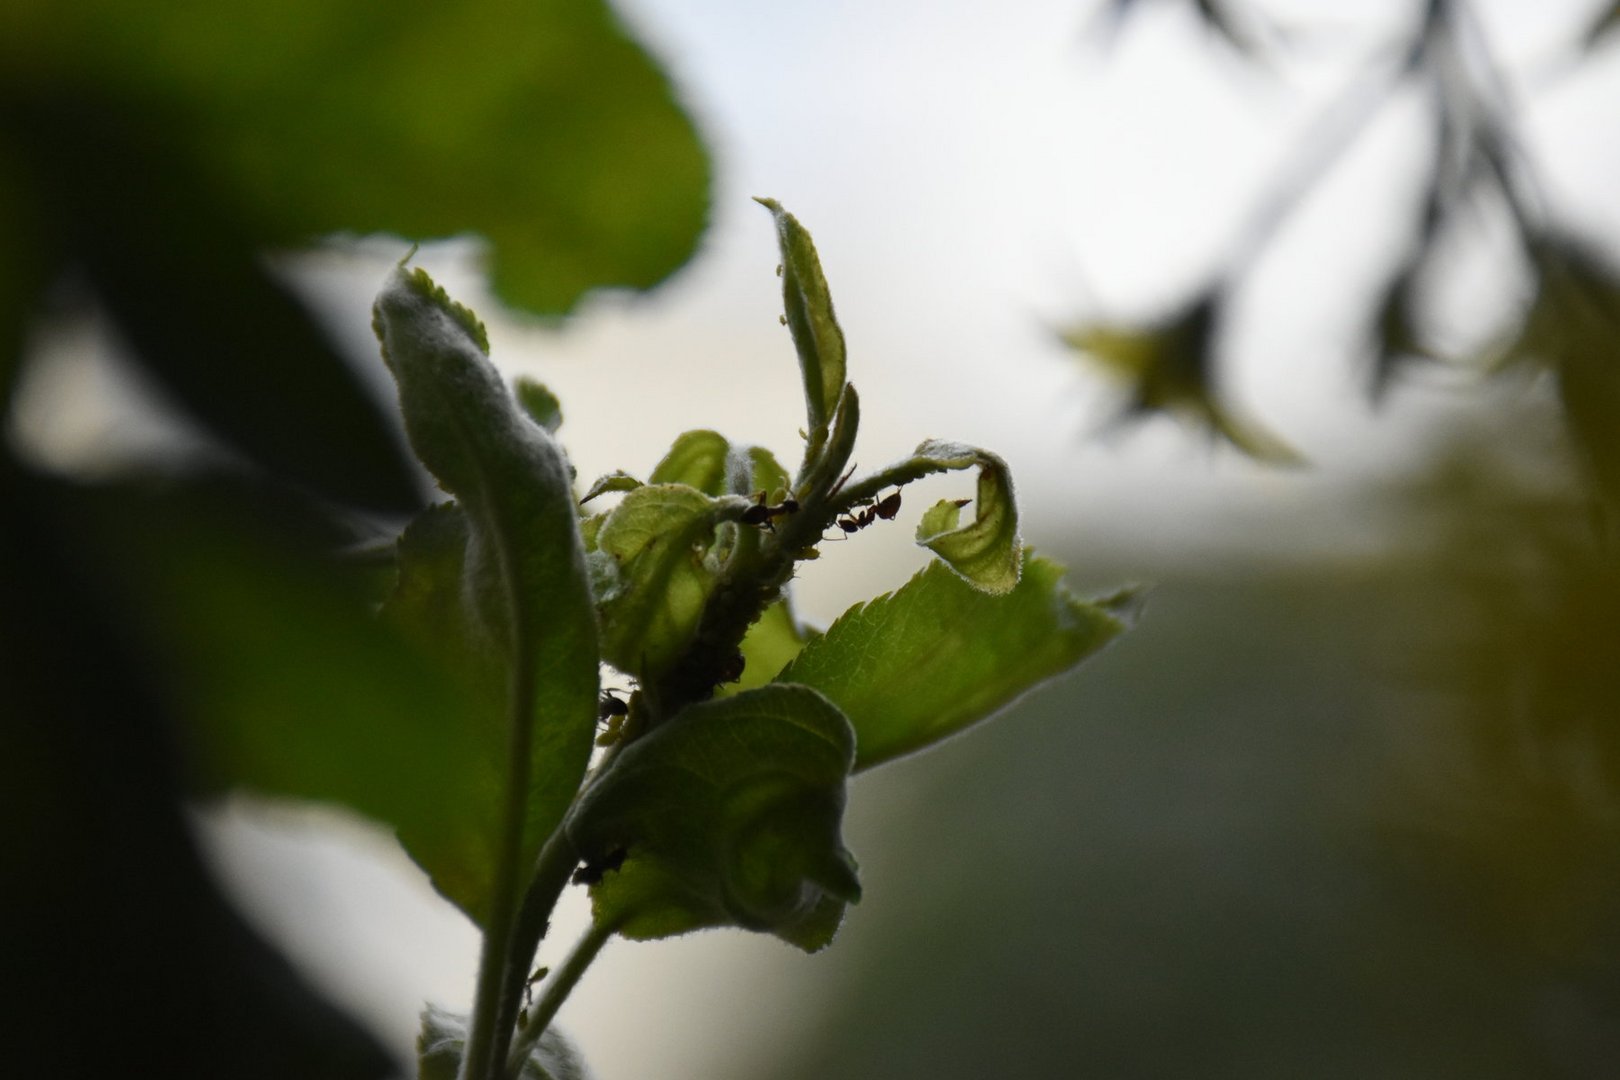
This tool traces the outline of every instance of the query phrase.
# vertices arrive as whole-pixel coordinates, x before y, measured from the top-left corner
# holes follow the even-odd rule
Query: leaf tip
[[[1103,610],[1120,623],[1124,630],[1132,629],[1140,620],[1155,586],[1150,583],[1137,583],[1122,587],[1114,592],[1090,601],[1092,605]]]

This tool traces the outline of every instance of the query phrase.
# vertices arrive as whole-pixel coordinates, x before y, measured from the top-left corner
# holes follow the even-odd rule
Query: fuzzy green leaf
[[[730,444],[724,436],[709,430],[692,430],[679,435],[664,457],[655,467],[649,477],[650,484],[683,483],[713,497],[724,493]]]
[[[492,776],[490,799],[500,799],[511,737],[510,716],[524,716],[529,759],[527,809],[517,855],[526,864],[562,817],[588,763],[596,715],[598,658],[593,607],[566,459],[550,435],[523,416],[486,354],[473,317],[445,296],[423,272],[397,268],[375,304],[375,323],[387,362],[397,382],[408,436],[418,456],[457,501],[461,523],[453,526],[446,511],[433,512],[434,542],[421,558],[409,534],[401,548],[401,591],[390,608],[394,617],[446,642],[471,678],[489,684],[477,700],[493,703],[498,719],[487,725],[469,724],[468,730],[494,732],[488,755]],[[489,911],[491,877],[452,897],[477,921]],[[533,686],[524,701],[509,701],[510,687]],[[507,677],[529,671],[533,679]]]
[[[744,445],[733,447],[729,455],[728,472],[728,486],[731,493],[742,495],[764,491],[773,500],[778,494],[786,495],[791,481],[786,471],[770,451],[761,447]]]
[[[569,823],[570,835],[589,864],[624,861],[591,889],[596,920],[615,923],[626,937],[659,938],[708,927],[731,926],[769,932],[810,952],[830,942],[846,905],[860,898],[854,860],[841,843],[841,822],[856,739],[843,715],[819,693],[805,687],[778,684],[690,707],[628,746],[609,773],[586,793]]]
[[[778,677],[778,682],[807,685],[821,691],[843,711],[857,732],[857,771],[921,749],[983,720],[1041,682],[1065,672],[1126,629],[1129,604],[1125,596],[1098,606],[1074,598],[1061,583],[1062,566],[1032,555],[1017,586],[1009,594],[992,595],[971,587],[940,563],[931,563],[899,590],[851,608],[819,638],[809,643]]]
[[[537,380],[524,376],[514,380],[514,391],[518,402],[526,414],[549,433],[555,435],[563,421],[560,401],[550,389]]]
[[[716,526],[728,517],[735,518],[746,503],[743,499],[719,500],[685,484],[651,484],[632,489],[595,530],[594,545],[589,558],[601,621],[603,659],[643,680],[657,678],[679,657],[691,640],[717,579]]]
[[[812,448],[824,438],[846,383],[846,350],[843,334],[836,318],[828,286],[809,232],[773,198],[755,198],[774,215],[782,261],[782,280],[785,316],[800,360]]]

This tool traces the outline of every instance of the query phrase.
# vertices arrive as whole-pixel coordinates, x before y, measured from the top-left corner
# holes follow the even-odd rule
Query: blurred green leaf
[[[1082,324],[1060,332],[1063,343],[1087,356],[1129,392],[1128,416],[1165,412],[1211,431],[1257,461],[1281,465],[1299,464],[1302,460],[1296,451],[1253,422],[1242,418],[1228,405],[1220,401],[1214,387],[1214,336],[1219,296],[1210,293],[1181,314],[1156,326],[1137,327],[1097,323]]]
[[[452,661],[465,664],[480,651],[490,658],[476,665],[471,677],[493,683],[484,699],[497,702],[494,744],[483,747],[485,760],[504,778],[512,745],[528,746],[528,811],[519,844],[518,861],[526,866],[561,819],[584,772],[593,742],[598,690],[598,657],[593,606],[566,459],[549,434],[523,416],[485,352],[481,328],[470,312],[456,304],[420,270],[409,272],[395,269],[375,303],[375,322],[385,359],[396,379],[408,435],[419,457],[457,501],[460,512],[428,511],[435,543],[401,546],[401,591],[389,608],[396,619],[419,622],[423,634],[471,643],[455,649]],[[491,901],[488,876],[455,898],[475,920],[482,920]],[[526,736],[511,743],[511,719],[520,713],[531,726]],[[500,799],[506,782],[496,781],[489,798]]]
[[[804,385],[811,455],[820,448],[845,387],[846,343],[833,309],[831,297],[814,244],[807,230],[772,198],[755,198],[773,214],[778,233],[785,317],[798,353]]]
[[[857,734],[857,771],[928,746],[992,715],[1035,686],[1069,669],[1126,630],[1131,606],[1129,596],[1096,605],[1076,599],[1061,583],[1063,567],[1045,558],[1030,557],[1015,589],[1004,595],[991,595],[972,587],[940,563],[931,563],[900,589],[849,609],[777,675],[777,682],[810,686],[829,697],[849,719]]]
[[[650,287],[685,261],[705,218],[709,166],[690,122],[675,104],[666,79],[599,0],[567,0],[517,5],[478,0],[449,7],[411,0],[382,9],[354,0],[298,0],[251,10],[199,0],[141,6],[95,1],[46,10],[36,3],[11,4],[0,18],[0,98],[41,103],[76,97],[147,134],[161,122],[165,138],[139,141],[141,156],[123,162],[229,195],[228,217],[250,247],[302,243],[316,233],[386,231],[418,239],[476,232],[491,240],[493,285],[505,300],[538,313],[563,313],[593,286]],[[129,190],[119,172],[86,179],[74,212],[139,214],[154,192]],[[191,265],[186,276],[205,287],[207,265]]]
[[[230,192],[222,192],[190,148],[178,146],[174,117],[124,101],[113,105],[77,99],[12,100],[0,86],[0,151],[12,159],[23,186],[20,205],[35,217],[34,230],[73,258],[126,340],[161,386],[208,430],[273,472],[342,500],[399,514],[421,506],[414,479],[382,408],[297,303],[261,263],[254,236]]]
[[[193,781],[207,791],[236,788],[341,805],[396,828],[402,841],[443,892],[471,913],[487,883],[498,774],[468,691],[470,681],[441,650],[429,651],[373,614],[365,584],[313,560],[308,544],[278,533],[273,523],[258,523],[239,507],[171,496],[161,501],[111,500],[85,530],[107,549],[99,558],[112,568],[111,584],[184,726]],[[447,511],[429,511],[427,529],[414,529],[407,545],[419,549]]]
[[[86,489],[32,479],[0,467],[0,597],[0,953],[7,957],[7,1032],[27,1035],[5,1052],[9,1076],[97,1077],[135,1045],[154,1075],[359,1080],[397,1075],[377,1040],[337,1012],[236,912],[198,844],[197,824],[179,803],[211,745],[184,736],[220,728],[193,722],[221,713],[247,722],[270,755],[260,760],[272,772],[303,747],[277,747],[276,738],[308,717],[317,725],[357,708],[359,726],[403,728],[398,739],[363,751],[361,741],[336,740],[314,764],[314,788],[378,789],[366,766],[387,767],[416,747],[413,718],[390,715],[417,691],[431,709],[438,684],[412,668],[392,642],[382,641],[344,584],[305,559],[310,533],[265,510],[268,498],[207,503],[193,490]],[[85,1012],[86,979],[139,987],[113,1007]],[[184,1037],[155,1037],[185,1016]]]
[[[592,887],[595,918],[636,939],[660,938],[708,927],[733,926],[768,932],[810,952],[825,946],[835,933],[845,904],[860,899],[854,861],[841,842],[841,822],[856,740],[847,720],[827,699],[807,687],[777,684],[690,707],[628,746],[608,773],[585,793],[569,824],[570,834],[589,864],[624,860]]]

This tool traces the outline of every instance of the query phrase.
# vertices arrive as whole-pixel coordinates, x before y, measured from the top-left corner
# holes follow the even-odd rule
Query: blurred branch
[[[1368,339],[1374,343],[1370,394],[1380,399],[1411,358],[1443,359],[1491,369],[1528,357],[1559,372],[1565,392],[1566,417],[1576,430],[1576,443],[1593,458],[1594,408],[1609,418],[1611,401],[1620,411],[1620,397],[1606,392],[1620,358],[1620,318],[1599,320],[1583,319],[1578,335],[1563,328],[1570,303],[1560,282],[1581,278],[1583,293],[1611,294],[1613,275],[1587,254],[1540,180],[1536,163],[1520,136],[1522,110],[1513,83],[1476,11],[1467,0],[1423,0],[1393,50],[1379,50],[1357,68],[1305,129],[1306,135],[1269,179],[1265,192],[1230,244],[1225,258],[1189,310],[1201,311],[1209,325],[1219,324],[1226,304],[1248,278],[1297,207],[1318,188],[1398,91],[1415,82],[1432,89],[1426,104],[1435,130],[1435,156],[1403,256],[1395,261],[1368,317]],[[1489,349],[1484,356],[1442,357],[1424,341],[1424,308],[1418,287],[1458,209],[1485,194],[1496,195],[1510,222],[1533,283],[1532,300],[1521,314],[1523,325],[1506,348]],[[1221,381],[1212,358],[1200,351],[1198,364],[1183,369],[1176,394],[1165,394],[1166,374],[1145,363],[1126,373],[1128,416],[1170,411],[1210,429],[1254,456],[1268,458],[1223,430],[1218,420],[1231,412],[1213,390]],[[1174,314],[1138,328],[1084,323],[1064,329],[1063,340],[1122,375],[1120,357],[1097,347],[1118,341],[1151,340],[1185,320]],[[1234,30],[1250,21],[1239,0],[1188,0],[1210,27],[1231,44],[1249,40]],[[1584,32],[1589,40],[1620,19],[1620,7],[1612,5]],[[1131,0],[1118,0],[1108,9],[1113,25],[1138,6]],[[1614,470],[1593,460],[1591,472],[1605,476]],[[1570,395],[1574,371],[1585,389]],[[1257,60],[1255,49],[1239,47],[1240,54]],[[1587,401],[1593,387],[1606,390]],[[1271,36],[1286,46],[1287,35]]]

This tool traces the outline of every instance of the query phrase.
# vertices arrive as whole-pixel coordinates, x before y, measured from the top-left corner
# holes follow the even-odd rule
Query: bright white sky
[[[1293,523],[1290,543],[1359,537],[1346,485],[1403,469],[1427,425],[1474,408],[1467,393],[1419,387],[1375,414],[1361,397],[1362,361],[1345,342],[1408,218],[1426,133],[1414,108],[1396,108],[1376,123],[1285,230],[1248,291],[1233,345],[1233,394],[1315,463],[1306,473],[1266,471],[1161,424],[1105,443],[1088,437],[1107,414],[1107,395],[1055,342],[1047,327],[1083,314],[1149,315],[1191,295],[1206,279],[1356,51],[1410,3],[1266,3],[1314,28],[1300,47],[1310,60],[1273,73],[1246,68],[1206,41],[1185,10],[1148,0],[1110,53],[1084,33],[1093,4],[1075,0],[758,3],[747,0],[627,0],[621,6],[670,66],[715,153],[714,224],[696,260],[650,302],[600,299],[561,332],[488,317],[499,361],[549,382],[565,403],[565,440],[585,476],[620,467],[643,474],[682,428],[713,427],[792,459],[802,405],[791,345],[782,327],[771,220],[748,196],[774,195],[814,231],[843,325],[866,420],[858,461],[874,467],[937,435],[1001,451],[1020,480],[1029,537],[1080,536],[1153,554],[1258,540],[1241,522]],[[298,955],[338,984],[403,1050],[422,998],[463,1006],[471,997],[475,937],[398,854],[374,855],[353,836],[241,815],[212,829],[226,865],[270,872],[283,892],[259,901]],[[772,1036],[795,988],[780,973],[813,980],[813,966],[769,942],[715,933],[679,942],[610,948],[562,1016],[601,1080],[717,1076],[752,1034]],[[1620,140],[1612,139],[1620,66],[1609,61],[1573,79],[1538,78],[1524,113],[1546,186],[1584,222],[1620,239]],[[917,560],[897,528],[811,581],[801,601],[822,622],[850,601],[899,584]],[[1483,4],[1510,67],[1539,73],[1589,1]],[[390,253],[364,264],[336,304],[361,347],[370,348],[366,303]],[[1501,304],[1477,249],[1459,257],[1456,279],[1482,288],[1453,298],[1456,320],[1477,323],[1481,303]],[[421,261],[462,295],[477,288],[450,253],[427,251]],[[314,280],[338,285],[355,267],[329,263]]]

